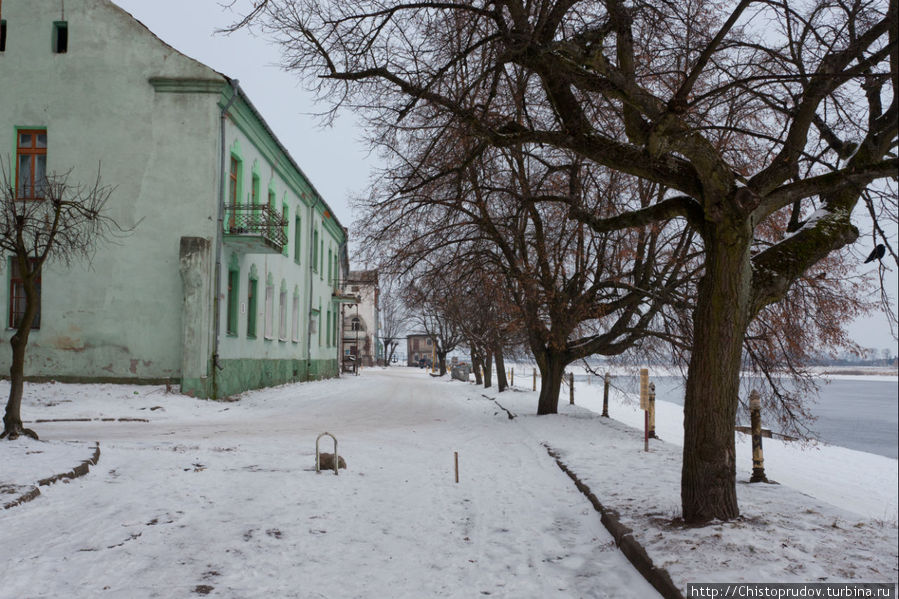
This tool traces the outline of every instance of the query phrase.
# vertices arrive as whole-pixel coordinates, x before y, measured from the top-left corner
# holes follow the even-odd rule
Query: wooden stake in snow
[[[574,400],[574,376],[573,372],[569,374],[570,399],[570,405],[574,405],[575,401]]]
[[[455,483],[459,484],[459,473],[458,456],[458,452],[454,450],[454,455],[455,477]]]
[[[536,369],[533,369],[533,391],[536,391],[537,385],[536,380],[537,382],[537,376]]]
[[[762,443],[762,434],[760,412],[761,407],[759,394],[757,390],[753,389],[750,393],[750,408],[752,439],[752,445],[753,467],[750,483],[763,482],[768,482],[764,470],[764,463]]]
[[[601,416],[604,417],[609,418],[608,408],[608,404],[609,390],[611,377],[610,373],[607,372],[604,377],[603,405],[603,408]]]
[[[649,452],[649,404],[649,388],[648,369],[644,368],[640,370],[640,409],[644,411],[644,451]]]

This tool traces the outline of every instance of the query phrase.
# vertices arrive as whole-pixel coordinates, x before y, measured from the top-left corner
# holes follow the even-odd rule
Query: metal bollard
[[[334,442],[334,453],[333,462],[335,475],[339,474],[338,466],[339,464],[338,443],[336,437],[328,432],[323,432],[316,439],[316,472],[320,472],[320,456],[319,441],[324,436],[328,436],[332,438]]]
[[[758,391],[753,389],[750,393],[750,398],[749,402],[750,406],[753,466],[752,475],[750,479],[750,483],[763,482],[768,482],[764,470],[764,463],[762,443],[762,436],[760,411],[761,407],[760,398]]]

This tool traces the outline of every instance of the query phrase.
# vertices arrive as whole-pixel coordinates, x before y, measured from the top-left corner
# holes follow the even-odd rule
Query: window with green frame
[[[294,245],[294,260],[296,264],[301,264],[301,239],[302,223],[300,215],[296,215],[295,218]]]
[[[333,283],[333,258],[332,251],[329,247],[328,252],[328,281],[329,285]]]
[[[282,213],[283,231],[284,245],[282,249],[282,254],[285,256],[289,256],[289,239],[288,235],[289,231],[289,208],[287,204],[282,204]]]
[[[247,338],[255,339],[257,332],[257,304],[258,280],[251,270],[248,280],[247,309]]]
[[[241,204],[242,172],[242,161],[232,153],[230,159],[226,205],[231,206],[236,206]],[[228,225],[231,229],[236,226],[236,211],[231,209],[228,221]]]
[[[227,311],[227,320],[226,333],[235,337],[238,333],[239,288],[239,279],[240,277],[239,268],[229,267],[228,276]]]
[[[274,333],[273,325],[274,319],[274,287],[272,274],[269,273],[266,281],[265,294],[265,323],[264,338],[272,341]]]
[[[336,310],[333,314],[333,326],[334,334],[333,345],[336,346],[338,345],[338,330],[339,332],[338,323],[338,314]]]
[[[318,272],[319,268],[319,235],[318,230],[316,227],[313,231],[312,248],[313,253],[312,258],[312,264],[314,271]]]

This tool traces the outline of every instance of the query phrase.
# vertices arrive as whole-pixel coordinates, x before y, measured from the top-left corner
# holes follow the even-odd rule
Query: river
[[[894,377],[885,377],[882,381],[872,376],[853,377],[845,375],[830,378],[820,386],[819,397],[808,405],[816,420],[809,425],[813,437],[822,442],[899,459],[899,387]],[[656,399],[683,405],[683,393],[682,378],[674,376],[656,376],[651,379],[656,386]],[[637,391],[636,377],[619,376],[614,378],[613,384],[627,391]],[[778,431],[776,423],[766,420],[763,412],[763,427]],[[741,423],[748,424],[748,414],[740,413],[737,418]],[[586,376],[576,376],[576,380],[586,380]],[[597,377],[593,377],[592,384],[597,384]]]

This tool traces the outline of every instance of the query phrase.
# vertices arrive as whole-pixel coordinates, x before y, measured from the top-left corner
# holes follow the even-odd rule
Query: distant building
[[[345,304],[343,311],[343,324],[342,353],[346,364],[348,356],[363,366],[370,366],[382,363],[383,353],[379,337],[379,279],[377,270],[365,270],[363,271],[350,271],[344,285],[344,293],[358,298],[358,304]]]
[[[115,187],[107,213],[132,234],[100,248],[91,264],[75,263],[70,269],[49,262],[42,271],[39,325],[30,336],[25,375],[77,381],[142,382],[178,381],[183,392],[204,397],[223,397],[249,389],[337,375],[340,338],[337,284],[346,268],[346,231],[243,91],[238,82],[176,51],[110,0],[81,0],[63,5],[57,0],[5,0],[2,4],[4,43],[0,49],[0,127],[5,141],[0,161],[13,167],[17,198],[42,202],[43,174],[71,170],[74,180],[91,183],[100,163],[104,183]],[[0,269],[8,287],[0,290],[0,309],[6,310],[7,326],[0,330],[0,369],[8,371],[11,354],[8,341],[25,305],[11,257],[0,255]]]
[[[421,359],[431,363],[435,358],[434,353],[435,345],[431,335],[420,334],[411,334],[407,336],[407,366],[420,366]]]

